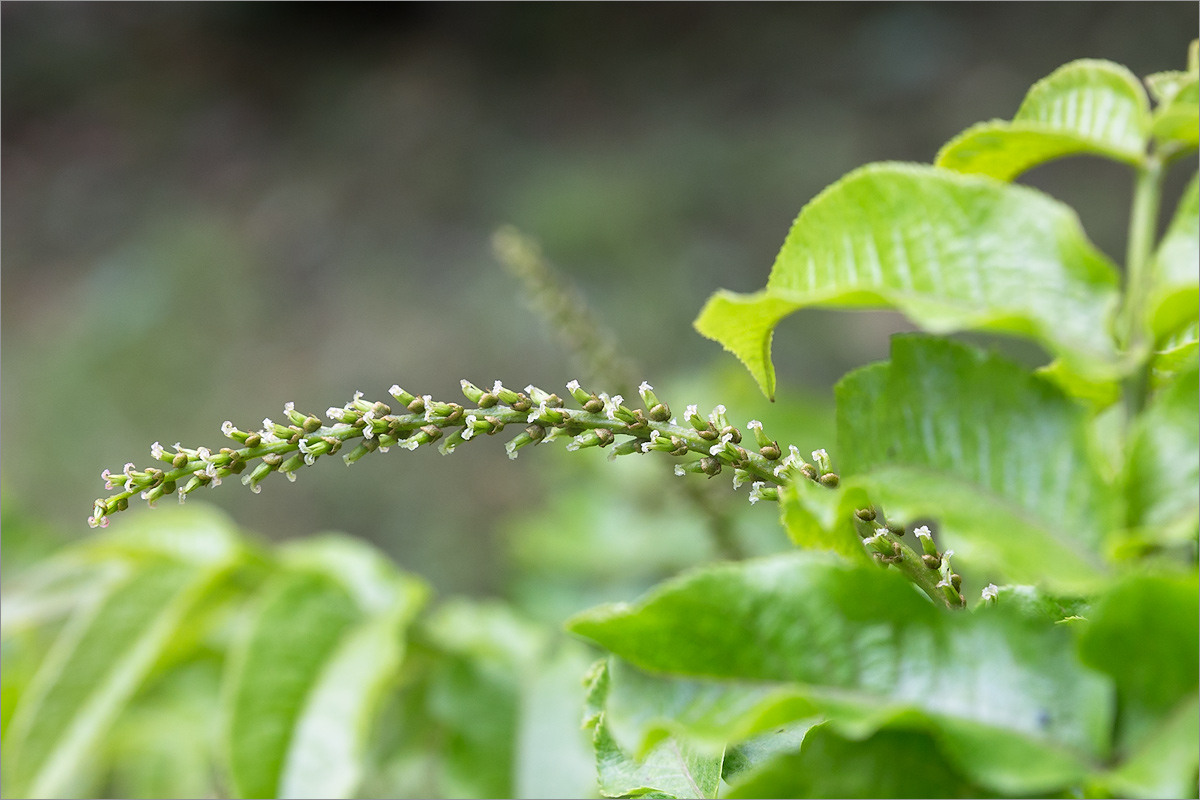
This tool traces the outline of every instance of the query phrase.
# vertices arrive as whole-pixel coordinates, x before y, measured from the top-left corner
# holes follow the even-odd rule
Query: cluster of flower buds
[[[220,429],[232,446],[217,449],[152,446],[150,455],[162,465],[139,470],[130,462],[121,473],[103,472],[107,490],[120,489],[110,497],[97,500],[88,522],[92,527],[105,527],[112,515],[127,508],[129,499],[137,495],[152,505],[163,496],[177,494],[180,502],[199,488],[219,486],[226,477],[237,476],[256,493],[262,481],[273,472],[281,472],[294,482],[297,471],[339,451],[348,466],[375,451],[385,452],[396,446],[411,450],[436,442],[444,455],[480,434],[495,435],[511,425],[519,430],[504,448],[515,459],[522,448],[562,438],[570,451],[593,447],[610,448],[610,457],[659,451],[678,457],[701,456],[675,465],[675,474],[701,473],[713,478],[727,467],[734,471],[734,488],[751,481],[750,503],[778,499],[778,487],[800,476],[832,488],[839,482],[823,449],[813,453],[814,465],[803,460],[794,446],[785,455],[778,443],[766,436],[759,421],[748,423],[757,447],[744,447],[742,433],[728,422],[725,406],[719,406],[705,419],[694,406],[688,406],[684,425],[677,425],[670,409],[645,381],[638,387],[642,408],[627,406],[622,396],[588,392],[576,380],[567,384],[568,395],[580,408],[569,408],[563,398],[531,385],[517,392],[497,381],[486,391],[465,380],[461,382],[463,395],[472,407],[413,394],[395,385],[389,391],[392,403],[368,401],[358,391],[347,405],[327,409],[328,422],[286,404],[282,422],[264,419],[260,430],[243,431],[227,420]]]
[[[961,576],[953,571],[949,562],[954,551],[938,552],[928,526],[919,526],[914,532],[922,551],[919,555],[900,541],[906,532],[904,526],[882,518],[874,507],[860,508],[855,514],[864,545],[876,560],[883,564],[896,565],[936,600],[939,595],[952,609],[965,606]]]

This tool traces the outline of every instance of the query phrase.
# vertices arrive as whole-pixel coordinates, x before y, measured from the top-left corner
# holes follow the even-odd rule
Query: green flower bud
[[[583,403],[583,409],[589,413],[594,414],[599,414],[603,412],[605,408],[603,401],[593,395],[587,401]]]
[[[840,480],[838,475],[834,473],[825,473],[819,478],[819,482],[826,487],[833,488],[839,485]]]
[[[940,555],[926,553],[922,555],[922,560],[927,568],[937,570],[941,565],[941,559]]]
[[[650,419],[659,422],[666,422],[670,420],[671,414],[669,406],[664,403],[658,403],[649,410]]]
[[[460,384],[463,395],[471,402],[478,405],[484,394],[484,391],[469,381],[462,379]]]
[[[858,509],[855,513],[858,519],[865,521],[872,521],[876,519],[876,511],[872,508],[868,507],[866,508]]]
[[[714,477],[722,471],[722,463],[716,458],[712,456],[707,456],[700,459],[699,463],[702,472],[710,477]]]

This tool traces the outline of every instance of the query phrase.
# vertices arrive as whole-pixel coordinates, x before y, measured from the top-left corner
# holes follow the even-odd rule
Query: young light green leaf
[[[1148,303],[1151,325],[1157,341],[1162,342],[1197,320],[1200,306],[1200,192],[1200,176],[1194,175],[1184,192],[1171,223],[1156,253],[1154,264],[1154,275]]]
[[[602,796],[640,798],[716,798],[722,771],[723,751],[714,756],[696,752],[690,745],[672,738],[662,739],[640,757],[634,757],[620,747],[608,730],[606,709],[609,681],[608,669],[601,663],[588,675],[587,717],[584,725],[592,729],[599,789]]]
[[[185,510],[163,510],[113,534],[83,545],[84,549],[107,549],[124,562],[123,575],[75,608],[17,707],[4,740],[5,791],[16,796],[59,796],[72,790],[77,773],[95,752],[101,739],[186,623],[189,614],[236,561],[241,550],[224,517],[201,507]],[[155,531],[169,542],[178,529],[200,540],[192,551],[169,551],[152,544]]]
[[[1155,735],[1155,731],[1183,700],[1196,692],[1200,670],[1200,595],[1196,573],[1182,575],[1141,575],[1128,578],[1101,599],[1089,615],[1090,624],[1084,629],[1079,644],[1081,658],[1092,667],[1112,676],[1117,686],[1120,712],[1117,744],[1125,753],[1132,753]]]
[[[998,607],[979,614],[942,614],[900,576],[871,567],[851,566],[829,554],[797,553],[698,571],[664,585],[635,605],[605,605],[574,618],[568,627],[642,669],[684,677],[744,682],[767,681],[800,693],[848,735],[860,739],[887,725],[927,731],[934,736],[948,759],[973,780],[1000,792],[1033,793],[1061,788],[1088,774],[1105,754],[1111,711],[1109,684],[1074,659],[1069,629]],[[760,716],[764,707],[750,703],[749,713]]]
[[[783,754],[767,762],[735,784],[727,796],[731,798],[862,797],[905,798],[984,797],[986,792],[959,774],[945,759],[930,736],[912,731],[882,730],[862,741],[853,741],[839,735],[831,725],[819,725],[808,731],[799,750]]]
[[[376,713],[384,685],[393,677],[403,654],[403,630],[424,600],[424,586],[393,568],[376,551],[352,540],[327,537],[290,546],[282,556],[284,568],[271,579],[247,631],[231,655],[226,678],[227,696],[224,742],[230,781],[238,797],[349,796],[358,784],[367,730]]]
[[[1196,487],[1200,480],[1200,395],[1197,388],[1200,375],[1195,365],[1178,375],[1154,397],[1146,411],[1135,420],[1128,447],[1127,486],[1127,519],[1133,538],[1143,544],[1158,545],[1178,544],[1196,539],[1200,510]]]
[[[939,333],[965,329],[983,329],[1033,337],[1089,373],[1114,370],[1114,345],[1108,328],[1118,295],[1116,269],[1089,242],[1070,208],[1032,189],[918,165],[885,163],[863,166],[823,191],[801,211],[776,259],[766,289],[750,296],[721,291],[712,296],[694,324],[700,333],[719,342],[744,362],[769,397],[774,395],[775,378],[770,356],[772,331],[781,318],[798,309],[811,306],[897,308],[924,330]]]
[[[985,175],[1007,181],[1038,165],[1066,156],[1095,155],[1138,166],[1144,159],[1150,120],[1148,99],[1138,79],[1124,67],[1107,61],[1085,59],[1066,64],[1031,87],[1011,123],[998,120],[977,124],[946,144],[935,158],[935,165],[958,172]]]
[[[1153,116],[1152,131],[1161,148],[1183,150],[1196,149],[1200,135],[1200,81],[1195,73],[1188,73],[1178,80],[1162,81],[1159,88],[1165,93]]]
[[[1104,535],[1117,525],[1113,495],[1089,457],[1085,411],[1048,382],[1003,359],[954,342],[919,336],[894,336],[891,360],[852,372],[837,385],[838,439],[844,483],[863,486],[889,513],[902,520],[935,515],[944,541],[964,563],[996,571],[1012,582],[1039,584],[1064,593],[1094,588],[1105,574],[1100,552]]]

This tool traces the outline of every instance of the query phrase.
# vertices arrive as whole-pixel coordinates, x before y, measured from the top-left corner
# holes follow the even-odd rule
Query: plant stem
[[[1153,155],[1148,157],[1137,172],[1128,238],[1126,264],[1126,281],[1121,321],[1121,343],[1125,351],[1134,357],[1138,366],[1125,382],[1125,397],[1129,418],[1139,413],[1144,405],[1149,381],[1149,352],[1153,344],[1148,338],[1146,308],[1153,276],[1153,248],[1156,236],[1163,167],[1161,159]]]

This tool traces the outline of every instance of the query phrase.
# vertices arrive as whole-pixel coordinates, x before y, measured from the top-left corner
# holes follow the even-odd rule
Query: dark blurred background
[[[690,322],[713,289],[759,289],[795,214],[821,188],[863,162],[891,159],[929,161],[942,143],[977,120],[1012,116],[1029,84],[1075,57],[1111,58],[1140,74],[1181,67],[1198,24],[1196,3],[770,4],[166,4],[5,2],[2,7],[2,470],[5,510],[44,521],[47,538],[82,536],[102,468],[147,462],[150,442],[219,445],[222,419],[250,428],[288,402],[319,413],[359,389],[378,399],[392,383],[452,400],[460,378],[560,390],[580,369],[490,253],[495,227],[509,222],[534,237],[617,335],[627,356],[671,404],[726,402],[737,422],[760,415],[806,449],[830,445],[829,386],[847,369],[887,354],[887,334],[906,327],[895,314],[809,312],[786,320],[775,338],[782,402],[768,408],[736,361],[692,331]],[[514,573],[564,574],[581,560],[623,570],[650,562],[660,571],[702,557],[704,520],[670,492],[666,461],[610,464],[596,451],[571,456],[548,446],[508,463],[497,440],[483,440],[446,459],[431,450],[371,457],[347,470],[329,459],[291,485],[272,477],[258,497],[235,485],[207,496],[247,527],[275,540],[334,528],[369,538],[446,591],[513,592]],[[1120,262],[1131,177],[1115,165],[1080,160],[1039,168],[1027,180],[1076,206],[1096,244]],[[734,503],[747,549],[783,546],[772,508],[750,507],[721,480],[710,488],[715,503]],[[6,561],[33,543],[4,539]]]

